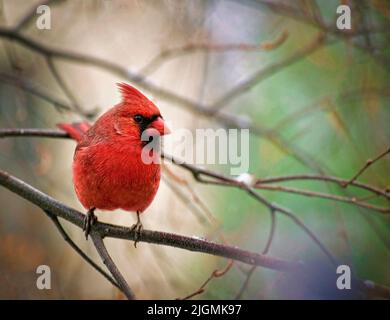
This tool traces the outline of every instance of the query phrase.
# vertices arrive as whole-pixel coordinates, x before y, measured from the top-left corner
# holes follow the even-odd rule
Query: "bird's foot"
[[[131,228],[132,233],[134,230],[135,232],[134,245],[135,249],[137,247],[137,243],[141,235],[143,228],[143,226],[140,220],[139,213],[138,211],[137,214],[137,223],[134,224]]]
[[[97,218],[94,214],[94,212],[95,208],[89,209],[84,219],[83,230],[85,234],[86,240],[88,240],[88,236],[90,232],[91,228],[91,226],[97,222]]]

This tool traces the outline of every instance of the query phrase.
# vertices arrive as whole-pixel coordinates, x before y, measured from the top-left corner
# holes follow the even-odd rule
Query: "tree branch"
[[[196,252],[200,252],[223,257],[243,262],[250,265],[256,265],[275,270],[284,271],[293,270],[302,267],[303,263],[284,260],[266,256],[252,252],[202,239],[195,237],[188,237],[175,234],[149,230],[145,230],[138,236],[135,231],[130,228],[100,222],[96,222],[92,227],[92,231],[99,233],[102,238],[107,237],[129,240],[141,242],[164,245],[179,248]],[[69,207],[46,194],[38,190],[21,180],[11,175],[4,171],[0,170],[0,185],[1,185],[44,210],[50,211],[57,216],[62,218],[79,227],[82,228],[84,220],[84,215],[78,211]]]
[[[136,84],[141,88],[149,91],[156,95],[168,100],[185,108],[197,114],[207,117],[211,117],[224,126],[244,129],[248,128],[256,135],[262,135],[273,144],[285,152],[290,154],[299,161],[304,164],[321,172],[321,168],[316,163],[311,156],[296,147],[292,146],[281,137],[278,132],[266,130],[258,124],[254,125],[233,114],[227,113],[220,110],[216,111],[213,107],[197,103],[172,91],[163,88],[154,84],[142,75],[135,73],[116,63],[99,58],[83,54],[65,50],[58,49],[42,44],[11,29],[0,27],[0,37],[14,41],[42,55],[46,58],[56,58],[65,60],[76,63],[94,66],[111,73]],[[235,88],[226,95],[224,99],[231,95],[235,96],[246,91],[242,89],[242,85],[239,85],[240,88],[238,94]]]
[[[126,227],[98,222],[92,226],[92,232],[98,233],[102,238],[107,237],[130,240],[134,241],[137,237],[137,241],[170,246],[187,250],[215,255],[242,262],[251,265],[260,266],[271,269],[281,271],[292,271],[306,267],[301,261],[295,262],[272,257],[213,242],[195,237],[188,237],[169,233],[147,230],[143,230],[140,236],[136,235],[136,231]],[[0,184],[44,210],[49,211],[57,216],[62,218],[81,228],[85,219],[83,214],[67,206],[36,189],[19,179],[5,172],[0,170]],[[271,210],[285,214],[304,230],[313,240],[328,256],[335,265],[334,258],[317,238],[297,217],[287,210],[269,202],[260,195],[244,184],[230,177],[188,164],[178,162],[178,160],[170,156],[164,155],[164,157],[169,159],[175,164],[180,165],[184,168],[192,172],[195,178],[199,181],[204,182],[201,177],[202,174],[221,181],[229,182],[236,187],[246,190],[248,193],[266,206]],[[16,136],[22,136],[31,134],[38,137],[40,132],[36,129],[8,129],[8,132],[0,131],[0,137],[8,134]],[[383,295],[383,293],[390,292],[390,288],[381,285],[377,285],[370,281],[370,286],[368,287],[365,282],[359,281],[363,290],[373,292]],[[51,132],[55,138],[68,138],[67,134],[58,130],[42,130],[43,137],[51,137]],[[213,183],[214,181],[205,181]]]
[[[219,44],[211,42],[188,43],[181,46],[168,49],[162,51],[156,56],[145,66],[139,72],[144,75],[149,75],[160,67],[162,63],[169,59],[198,51],[215,52],[238,51],[244,51],[249,52],[254,51],[271,50],[276,48],[283,44],[286,40],[288,36],[288,31],[284,31],[275,39],[270,41],[264,42],[258,44],[234,43]]]
[[[121,287],[116,283],[114,279],[109,275],[101,268],[90,258],[83,252],[69,236],[59,221],[58,217],[50,212],[50,211],[45,210],[46,214],[50,217],[56,227],[63,238],[71,247],[77,253],[89,264],[104,277],[113,285],[122,291]]]
[[[270,209],[271,218],[270,231],[267,242],[263,250],[262,254],[267,254],[273,241],[276,228],[276,215],[274,211]],[[244,281],[238,293],[235,298],[235,300],[239,300],[242,296],[249,284],[251,278],[255,271],[257,267],[256,266],[252,266],[250,270],[248,271]]]
[[[221,277],[225,275],[232,267],[234,263],[234,260],[230,260],[226,267],[224,269],[220,270],[217,269],[212,272],[211,274],[206,280],[199,288],[199,289],[183,298],[177,300],[187,300],[192,298],[205,292],[205,289],[206,287],[213,279]]]
[[[370,159],[366,161],[365,165],[354,175],[351,179],[344,183],[341,183],[341,186],[345,188],[356,180],[365,170],[383,157],[390,153],[390,147],[388,147],[385,151],[381,153],[376,157],[374,159]]]
[[[259,84],[260,82],[286,67],[289,66],[313,53],[319,49],[324,45],[326,39],[325,35],[321,33],[312,41],[305,47],[299,50],[288,57],[269,65],[257,72],[253,75],[235,87],[215,102],[211,108],[214,112],[226,106],[230,102],[238,96],[252,88],[254,86]]]
[[[123,292],[129,300],[134,300],[135,296],[133,292],[122,275],[110,256],[105,246],[101,235],[97,232],[91,232],[91,237],[96,249],[100,256],[103,262],[109,270],[119,285]]]

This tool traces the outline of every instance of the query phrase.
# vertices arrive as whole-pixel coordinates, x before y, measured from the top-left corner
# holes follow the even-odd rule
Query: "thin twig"
[[[344,183],[341,183],[341,186],[345,188],[352,183],[368,168],[376,162],[385,156],[390,153],[390,148],[389,146],[386,150],[373,159],[371,159],[367,160],[365,164],[351,179]]]
[[[263,185],[261,184],[256,186],[257,189],[260,189],[274,191],[278,191],[297,194],[305,196],[312,197],[321,198],[335,201],[342,202],[354,205],[373,210],[377,211],[381,213],[390,213],[390,207],[381,207],[370,204],[366,202],[360,201],[354,197],[353,198],[324,193],[293,188],[277,185]]]
[[[145,66],[139,72],[144,75],[149,75],[154,72],[165,62],[169,59],[198,51],[215,52],[240,51],[244,51],[248,52],[255,51],[270,50],[275,49],[285,42],[288,36],[288,31],[283,31],[276,39],[258,44],[235,43],[219,44],[211,42],[188,43],[184,45],[178,47],[167,49],[162,51],[156,56]]]
[[[280,212],[288,217],[305,232],[329,259],[333,265],[337,265],[337,261],[334,257],[326,247],[314,233],[293,213],[288,210],[268,201],[262,196],[251,188],[245,186],[244,188],[252,197],[256,199],[264,205],[270,210],[276,212]]]
[[[273,241],[276,228],[276,215],[274,211],[275,210],[270,210],[271,218],[270,230],[266,245],[265,246],[262,252],[262,254],[267,254]],[[244,281],[237,295],[236,294],[235,300],[240,300],[243,294],[247,288],[249,284],[251,278],[255,271],[257,267],[256,266],[252,266],[249,271],[248,271]]]
[[[193,298],[193,297],[201,294],[204,293],[206,287],[213,279],[221,277],[225,275],[232,267],[234,263],[234,260],[230,260],[226,267],[224,269],[220,270],[218,269],[214,270],[204,283],[200,286],[198,290],[190,294],[183,298],[178,298],[178,300],[187,300]]]
[[[290,175],[277,177],[261,178],[256,182],[255,187],[265,184],[273,183],[278,182],[284,182],[298,180],[326,181],[340,185],[348,181],[347,180],[332,176],[319,175],[305,174],[299,175]],[[364,189],[387,199],[390,199],[390,195],[384,190],[379,189],[370,185],[355,181],[349,183],[358,188]]]
[[[355,37],[364,35],[368,33],[381,33],[389,31],[389,26],[387,22],[380,26],[369,28],[371,29],[363,28],[348,30],[341,30],[336,27],[336,23],[327,24],[322,20],[314,19],[316,18],[305,14],[295,6],[285,3],[266,0],[248,0],[244,1],[240,0],[240,3],[248,5],[248,4],[256,8],[267,8],[275,14],[291,18],[301,23],[307,24],[317,29],[322,32],[336,37],[340,40],[350,40]],[[371,57],[372,57],[370,50],[366,46],[362,46],[359,41],[354,42],[350,41],[349,43],[356,48],[360,49]],[[390,66],[389,61],[383,55],[381,56],[375,55],[374,62],[380,63],[387,68]]]
[[[23,89],[23,90],[48,102],[52,104],[59,112],[66,111],[73,111],[71,106],[65,102],[60,100],[55,97],[50,93],[34,83],[27,79],[25,79],[16,76],[3,73],[0,73],[0,81],[6,84]]]
[[[288,57],[269,65],[257,72],[253,75],[236,86],[222,97],[217,100],[212,106],[211,108],[215,113],[219,110],[224,107],[234,99],[240,95],[274,74],[288,66],[293,64],[299,61],[323,47],[326,39],[325,35],[321,33],[316,38],[303,48],[294,53]]]
[[[46,61],[50,71],[54,77],[58,85],[67,97],[72,104],[72,109],[75,109],[77,113],[78,113],[87,117],[87,118],[91,118],[95,116],[99,109],[95,109],[91,111],[87,111],[83,110],[77,101],[76,97],[75,96],[66,83],[56,66],[51,56],[46,56]]]

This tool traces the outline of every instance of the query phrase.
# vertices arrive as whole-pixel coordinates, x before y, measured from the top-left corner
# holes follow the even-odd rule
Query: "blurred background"
[[[35,14],[16,32],[54,50],[79,53],[116,63],[133,74],[144,77],[157,88],[168,90],[201,106],[218,108],[216,113],[198,112],[186,104],[153,90],[143,89],[143,84],[127,81],[139,88],[157,104],[174,129],[250,127],[250,173],[259,178],[297,174],[324,174],[349,179],[371,158],[388,149],[390,138],[389,84],[390,54],[390,2],[382,0],[363,1],[276,1],[247,0],[239,1],[137,1],[114,0],[46,1],[51,9],[51,30],[38,30],[35,9],[40,1],[2,0],[0,19],[0,128],[54,128],[58,121],[92,120],[119,101],[120,97],[115,84],[126,79],[96,66],[41,54],[5,36],[3,31],[15,26],[30,12]],[[63,240],[48,218],[37,208],[4,188],[0,188],[0,299],[123,299],[123,295],[81,259]],[[270,230],[270,211],[240,190],[199,184],[183,169],[167,164],[156,199],[143,217],[144,228],[223,241],[247,250],[262,252]],[[282,192],[260,190],[264,197],[294,212],[317,236],[337,259],[350,266],[357,276],[390,286],[390,222],[388,216],[350,204]],[[271,256],[293,260],[302,260],[313,265],[312,274],[296,276],[257,268],[244,286],[250,267],[236,262],[223,277],[213,279],[196,299],[219,299],[338,298],[340,294],[329,289],[334,277],[327,258],[301,229],[284,215],[277,215],[275,234],[269,252]],[[130,241],[106,239],[108,249],[130,286],[140,299],[166,299],[183,298],[196,291],[215,269],[223,270],[230,261],[222,258],[162,246],[139,243],[136,250]],[[75,145],[73,141],[36,138],[0,138],[0,167],[72,207],[84,211],[74,194],[71,177],[71,165]],[[372,204],[388,207],[388,200],[354,188],[344,189],[334,184],[315,181],[294,181],[285,185],[308,190],[365,199]],[[359,180],[383,190],[389,185],[390,158],[386,156],[365,171]],[[116,212],[97,213],[100,221],[130,226],[136,221],[134,213]],[[95,261],[100,262],[94,248],[78,228],[63,222],[70,235]],[[336,9],[341,3],[351,7],[352,29],[342,32],[336,29]],[[52,290],[36,289],[36,267],[43,263],[52,269]],[[228,166],[212,166],[213,170],[229,173]]]

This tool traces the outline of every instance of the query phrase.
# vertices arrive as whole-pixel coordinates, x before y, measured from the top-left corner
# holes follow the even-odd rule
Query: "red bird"
[[[87,239],[92,224],[97,220],[94,214],[94,209],[109,210],[122,209],[128,211],[133,211],[137,213],[137,223],[132,227],[138,237],[142,229],[140,215],[151,203],[155,196],[159,186],[160,178],[160,164],[142,160],[142,149],[148,146],[148,141],[143,141],[145,133],[148,138],[170,133],[156,105],[135,88],[122,82],[119,86],[122,97],[122,101],[105,113],[91,126],[86,122],[70,124],[62,123],[57,125],[78,142],[74,155],[73,164],[73,181],[76,193],[83,206],[88,210],[84,225],[84,229]],[[156,156],[157,150],[150,150],[151,156]]]

